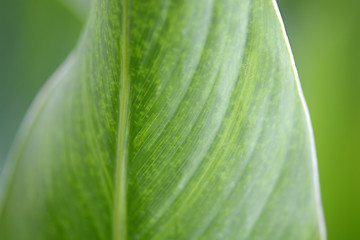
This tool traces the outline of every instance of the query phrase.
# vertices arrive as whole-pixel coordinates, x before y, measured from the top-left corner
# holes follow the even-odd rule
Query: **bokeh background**
[[[319,166],[321,190],[329,240],[360,240],[360,12],[360,0],[277,0],[282,14],[297,66],[306,100],[309,108],[314,130]],[[61,63],[75,45],[83,27],[88,9],[88,0],[0,0],[0,170],[3,169],[5,159],[18,128],[31,102],[45,81]]]

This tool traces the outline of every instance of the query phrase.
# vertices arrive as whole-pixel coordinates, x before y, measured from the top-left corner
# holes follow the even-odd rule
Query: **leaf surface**
[[[268,0],[168,0],[162,1],[96,0],[85,30],[77,48],[41,91],[25,119],[9,159],[6,173],[3,177],[0,195],[0,233],[7,239],[191,239],[325,239],[324,234],[313,139],[307,111],[304,103],[292,57],[275,2]]]

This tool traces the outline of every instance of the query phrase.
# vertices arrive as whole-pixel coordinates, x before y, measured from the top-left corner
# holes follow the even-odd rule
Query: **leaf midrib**
[[[114,197],[113,227],[112,236],[112,240],[120,239],[127,240],[127,173],[128,151],[129,107],[130,101],[130,80],[128,72],[129,68],[128,44],[128,23],[127,18],[128,4],[128,0],[124,0],[122,3],[122,23],[121,27],[122,35],[121,33],[122,40],[120,49],[121,59],[120,70],[121,72],[119,86],[119,120],[117,138],[116,165]]]

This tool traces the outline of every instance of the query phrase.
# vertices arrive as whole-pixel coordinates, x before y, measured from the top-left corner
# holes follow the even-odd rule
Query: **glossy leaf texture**
[[[0,212],[0,232],[3,239],[143,239],[230,239],[307,239],[316,240],[325,238],[318,184],[315,153],[310,123],[290,51],[276,4],[270,0],[147,0],[96,0],[94,4],[85,30],[74,52],[43,88],[26,117],[8,161],[6,175],[2,176]]]

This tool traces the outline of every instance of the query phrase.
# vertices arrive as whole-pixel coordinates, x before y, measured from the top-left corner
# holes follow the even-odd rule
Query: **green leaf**
[[[85,30],[75,51],[49,81],[34,102],[23,124],[9,159],[6,173],[3,177],[0,196],[0,232],[4,239],[187,239],[302,239],[325,239],[318,185],[315,153],[310,123],[291,54],[275,2],[268,0],[168,0],[162,1],[96,0]]]

